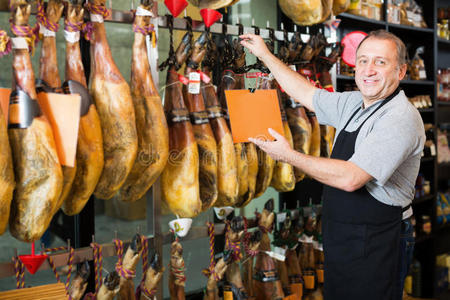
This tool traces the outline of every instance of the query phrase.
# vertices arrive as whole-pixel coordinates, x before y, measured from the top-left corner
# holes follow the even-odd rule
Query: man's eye
[[[378,65],[385,65],[385,61],[383,60],[377,60],[376,63]]]
[[[364,64],[368,61],[365,59],[361,59],[357,62],[360,64]]]

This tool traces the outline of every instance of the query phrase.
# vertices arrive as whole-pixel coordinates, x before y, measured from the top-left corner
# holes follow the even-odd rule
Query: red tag
[[[180,74],[178,74],[178,79],[181,83],[185,85],[189,84],[189,79],[184,76]]]
[[[306,76],[311,77],[312,75],[312,71],[308,69],[300,69],[298,72],[303,75]]]
[[[324,87],[324,89],[330,92],[334,92],[334,89],[332,85]]]
[[[210,77],[203,72],[201,71],[197,71],[200,75],[202,81],[207,84],[211,81]]]
[[[258,78],[262,76],[262,73],[260,72],[249,72],[251,73],[246,73],[246,78]]]

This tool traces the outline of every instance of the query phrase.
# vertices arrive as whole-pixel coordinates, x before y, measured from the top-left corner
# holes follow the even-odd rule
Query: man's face
[[[397,87],[400,81],[404,76],[406,72],[406,65],[400,66],[398,65],[396,44],[392,41],[379,39],[371,37],[364,41],[357,53],[355,72],[355,81],[366,103],[383,99],[392,94]]]

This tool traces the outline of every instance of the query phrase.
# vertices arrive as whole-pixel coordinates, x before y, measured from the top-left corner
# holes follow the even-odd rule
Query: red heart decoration
[[[359,45],[366,35],[367,37],[367,33],[360,31],[354,31],[349,33],[342,39],[341,43],[344,47],[342,54],[342,58],[345,63],[351,67],[355,67],[356,59],[356,50]]]
[[[188,6],[188,2],[185,0],[164,0],[164,3],[171,13],[175,18]]]
[[[222,18],[222,14],[217,11],[213,9],[206,8],[200,10],[200,13],[203,19],[204,23],[207,28],[209,27],[217,21]]]

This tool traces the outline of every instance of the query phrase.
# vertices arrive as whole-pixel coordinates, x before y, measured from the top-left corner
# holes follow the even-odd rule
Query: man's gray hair
[[[369,32],[369,33],[360,43],[357,48],[356,52],[357,52],[363,43],[363,42],[369,38],[374,38],[384,40],[389,40],[395,43],[397,50],[397,60],[400,67],[406,63],[406,49],[405,45],[402,40],[395,35],[385,30],[380,29],[378,30]]]

